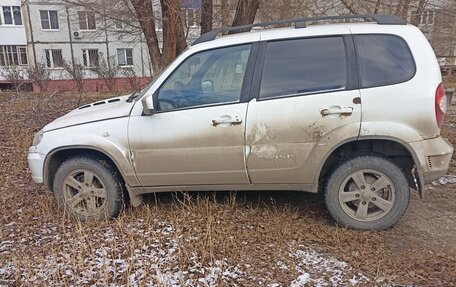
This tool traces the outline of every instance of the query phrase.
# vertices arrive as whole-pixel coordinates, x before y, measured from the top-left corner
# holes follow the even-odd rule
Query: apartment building
[[[24,80],[30,84],[26,71],[29,67],[43,65],[50,73],[49,90],[76,90],[76,85],[65,67],[79,65],[83,66],[84,82],[84,91],[103,91],[107,89],[106,84],[100,79],[95,70],[103,62],[117,70],[115,90],[127,85],[125,75],[133,73],[138,79],[139,87],[147,82],[153,74],[149,58],[148,49],[142,34],[132,33],[123,23],[111,21],[81,7],[69,5],[60,0],[0,0],[0,8],[2,12],[0,30],[0,89],[11,88],[11,80],[2,77],[2,70],[9,71],[19,69]],[[193,42],[200,34],[201,8],[202,0],[182,0],[181,5],[184,29],[189,43]],[[234,0],[227,6],[219,4],[225,1],[215,0],[214,5],[215,10],[223,10],[223,15],[228,15],[222,25],[228,25],[228,19],[234,16],[236,5]],[[159,0],[151,0],[157,15],[156,24],[157,33],[160,43],[162,38],[162,25],[159,15],[161,15]],[[33,86],[34,91],[39,91],[39,87]],[[13,11],[10,17],[9,11]]]
[[[24,75],[24,67],[27,67],[29,63],[26,46],[27,46],[26,31],[25,29],[23,13],[20,0],[2,0],[0,6],[0,88],[8,88],[13,80],[9,72],[8,67],[15,67],[16,76],[23,77]]]
[[[97,67],[104,65],[116,72],[115,90],[122,89],[122,86],[127,85],[126,80],[127,75],[134,75],[138,80],[140,85],[149,80],[151,75],[151,67],[148,55],[147,46],[141,35],[133,35],[120,23],[115,23],[96,14],[79,7],[69,6],[60,1],[29,0],[25,8],[27,22],[26,26],[28,49],[31,60],[31,65],[44,64],[51,72],[50,89],[76,89],[67,68],[82,65],[84,74],[84,89],[90,91],[102,91],[107,89],[106,84],[101,80],[96,72]]]

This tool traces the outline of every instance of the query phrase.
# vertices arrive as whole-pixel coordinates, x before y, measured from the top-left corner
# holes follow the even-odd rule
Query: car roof
[[[326,24],[320,24],[310,25],[304,28],[287,27],[268,29],[256,29],[249,32],[245,32],[221,36],[212,40],[206,41],[192,45],[190,48],[194,47],[198,47],[198,50],[245,43],[249,43],[257,41],[264,41],[285,39],[289,38],[308,37],[335,35],[341,35],[355,33],[386,33],[395,34],[405,30],[407,30],[415,26],[409,25],[380,25],[374,22],[367,22],[365,23],[348,23]]]

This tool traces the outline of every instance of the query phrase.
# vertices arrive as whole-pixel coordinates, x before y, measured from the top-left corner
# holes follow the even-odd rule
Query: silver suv
[[[290,27],[242,33],[216,38],[218,34],[239,28],[220,29],[203,35],[140,93],[85,105],[50,123],[36,134],[27,157],[34,181],[45,184],[54,194],[59,205],[80,221],[116,217],[122,209],[127,193],[131,206],[141,205],[143,194],[164,191],[189,190],[294,190],[324,193],[328,209],[336,221],[345,226],[360,229],[385,229],[396,223],[408,208],[411,187],[423,195],[423,186],[446,173],[453,151],[451,144],[440,136],[446,101],[438,64],[432,48],[420,30],[393,16],[370,15],[360,16],[314,18],[255,24],[249,28],[290,23]],[[307,22],[350,18],[349,23],[306,26]],[[353,18],[365,19],[360,23],[353,23]]]

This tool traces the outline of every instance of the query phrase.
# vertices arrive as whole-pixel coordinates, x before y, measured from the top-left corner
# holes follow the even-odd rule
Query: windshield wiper
[[[139,94],[139,93],[135,91],[127,98],[126,102],[132,102]]]

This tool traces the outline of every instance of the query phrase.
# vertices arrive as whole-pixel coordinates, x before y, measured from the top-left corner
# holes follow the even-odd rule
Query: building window
[[[78,11],[78,15],[79,23],[80,30],[96,30],[96,26],[95,15],[93,12],[87,11]]]
[[[117,49],[118,62],[118,66],[133,66],[133,49]]]
[[[28,65],[27,52],[27,50],[25,46],[21,47],[18,47],[19,55],[19,59],[20,65]]]
[[[126,26],[125,22],[124,22],[120,20],[114,20],[114,25],[116,30],[118,31],[122,31],[126,30]]]
[[[3,16],[3,24],[6,25],[23,25],[22,19],[21,10],[20,6],[2,6]]]
[[[0,66],[9,66],[26,65],[28,64],[27,55],[27,51],[25,46],[21,46],[3,45],[4,46],[0,46]]]
[[[99,57],[98,50],[96,49],[84,49],[83,51],[82,49],[83,59],[83,66],[88,67],[95,67],[99,65]]]
[[[57,11],[47,10],[40,10],[41,24],[43,30],[58,30],[59,28],[58,14]]]
[[[187,8],[183,10],[184,14],[186,27],[196,27],[200,26],[201,14],[201,9],[199,9]]]
[[[46,62],[47,67],[52,68],[58,68],[63,67],[63,63],[62,50],[60,49],[54,49],[50,50],[45,50]]]

